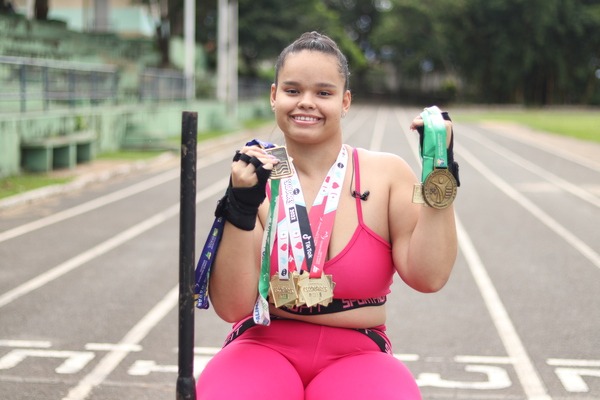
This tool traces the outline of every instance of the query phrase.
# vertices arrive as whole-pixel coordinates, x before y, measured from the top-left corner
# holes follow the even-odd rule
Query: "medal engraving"
[[[280,179],[289,177],[293,175],[293,171],[291,166],[289,157],[286,149],[283,145],[278,147],[264,149],[266,152],[273,155],[279,159],[279,163],[275,164],[270,176],[271,179]]]
[[[446,169],[436,169],[430,173],[423,184],[423,197],[426,203],[430,206],[437,209],[443,209],[448,207],[453,202],[457,192],[457,184],[453,175]]]
[[[298,296],[296,286],[293,279],[286,279],[284,280],[275,275],[271,278],[270,285],[270,289],[271,299],[275,306],[278,308],[289,304],[290,305],[296,302]]]
[[[413,193],[412,202],[416,204],[424,204],[425,200],[423,196],[423,188],[422,184],[418,183],[420,184],[415,184],[413,188]]]
[[[302,293],[307,306],[311,307],[327,300],[333,297],[333,291],[330,278],[329,280],[326,276],[322,276],[319,278],[305,279],[299,282],[300,293]]]

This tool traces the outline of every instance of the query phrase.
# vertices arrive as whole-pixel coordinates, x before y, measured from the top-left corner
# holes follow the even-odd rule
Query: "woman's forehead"
[[[300,52],[288,54],[282,67],[279,73],[281,78],[285,75],[314,76],[316,71],[320,77],[332,79],[338,79],[343,80],[337,60],[337,58],[333,55],[317,51],[312,51],[304,50]]]

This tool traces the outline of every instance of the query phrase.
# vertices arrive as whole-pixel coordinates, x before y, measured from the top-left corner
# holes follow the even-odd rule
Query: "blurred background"
[[[594,108],[600,105],[600,0],[319,0],[285,1],[271,0],[0,0],[0,178],[73,166],[113,151],[170,147],[168,138],[179,134],[181,109],[198,109],[200,132],[237,129],[246,121],[271,117],[267,97],[274,73],[274,61],[282,49],[304,31],[317,30],[336,39],[349,59],[352,73],[351,86],[355,101],[427,105],[483,105],[529,107],[570,106]]]

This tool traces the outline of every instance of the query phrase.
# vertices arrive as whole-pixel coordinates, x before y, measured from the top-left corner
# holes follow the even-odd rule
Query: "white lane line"
[[[600,269],[600,255],[584,242],[577,237],[531,201],[520,193],[487,167],[468,151],[461,147],[459,151],[462,158],[470,164],[491,183],[524,208],[541,222],[562,238],[577,250],[593,264]]]
[[[179,177],[180,175],[180,170],[175,168],[149,179],[97,198],[93,200],[22,225],[0,233],[0,243],[28,233],[85,213],[153,188]],[[227,150],[213,153],[204,157],[198,161],[198,170],[226,158],[231,155],[231,151]]]
[[[493,283],[470,238],[457,215],[456,222],[459,245],[478,288],[510,360],[512,360],[515,371],[528,400],[552,400],[549,395],[523,344]],[[413,156],[420,160],[418,150],[412,145]],[[403,114],[397,113],[397,118],[402,121]]]
[[[118,366],[127,356],[132,348],[139,345],[141,342],[156,325],[177,305],[179,293],[179,285],[170,290],[164,298],[147,314],[119,341],[118,346],[105,355],[91,372],[80,381],[77,386],[73,387],[62,400],[83,400],[87,398],[93,389],[101,384]]]
[[[178,215],[180,207],[179,203],[177,203],[119,234],[103,242],[51,269],[22,284],[11,290],[0,295],[0,308],[12,302],[21,297],[29,294],[33,291],[77,268],[94,259],[108,252],[173,217]],[[224,190],[228,183],[229,177],[216,182],[211,185],[197,194],[197,203],[206,199]]]
[[[567,192],[595,206],[600,208],[600,199],[584,189],[565,180],[521,157],[500,145],[471,132],[467,129],[466,135],[476,142],[517,165],[530,172],[553,184]]]
[[[456,220],[459,245],[477,285],[501,340],[507,352],[508,356],[513,362],[513,366],[528,400],[550,400],[551,398],[547,393],[546,389],[525,348],[485,268],[471,240],[459,219]]]
[[[504,128],[498,128],[484,122],[479,125],[485,129],[491,130],[495,134],[526,144],[555,156],[562,158],[573,163],[587,168],[593,171],[600,172],[600,164],[598,160],[593,161],[588,158],[581,157],[574,153],[560,147],[560,145],[547,143],[543,138],[553,134],[548,134],[532,131],[517,124],[517,131],[510,127]],[[523,135],[521,131],[524,128],[528,134]],[[569,141],[572,138],[564,138]]]
[[[51,348],[51,342],[47,341],[42,341],[20,340],[0,340],[0,347],[13,347],[36,348]]]
[[[0,233],[0,242],[8,240],[65,220],[96,209],[136,194],[154,187],[174,179],[179,176],[179,170],[172,170],[136,184],[103,196],[79,205],[19,226],[9,230]]]
[[[589,367],[591,368],[600,367],[600,360],[593,360],[571,359],[561,359],[551,358],[547,360],[547,364],[553,366],[581,367]]]

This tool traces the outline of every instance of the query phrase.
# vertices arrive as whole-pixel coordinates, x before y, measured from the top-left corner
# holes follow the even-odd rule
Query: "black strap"
[[[348,328],[363,334],[367,336],[376,343],[380,350],[385,353],[392,354],[391,348],[388,343],[382,335],[383,334],[374,329],[370,329]],[[225,347],[239,337],[245,332],[252,327],[257,326],[252,317],[249,317],[236,327],[227,337],[224,343],[223,347]],[[278,318],[273,316],[270,319],[275,320]]]

